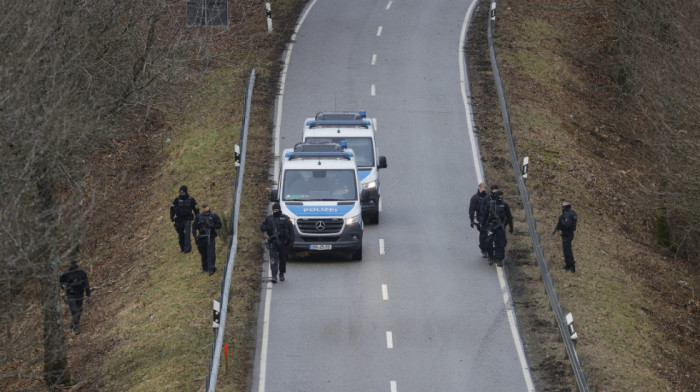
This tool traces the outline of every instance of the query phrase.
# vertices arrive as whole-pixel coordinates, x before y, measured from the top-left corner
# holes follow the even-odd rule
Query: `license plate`
[[[330,250],[332,249],[332,245],[326,244],[322,245],[309,245],[309,249],[312,250]]]

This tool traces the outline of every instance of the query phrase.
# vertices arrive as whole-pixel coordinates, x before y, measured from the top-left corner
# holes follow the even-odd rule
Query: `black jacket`
[[[170,218],[179,221],[192,220],[196,214],[199,214],[199,209],[196,200],[190,195],[186,194],[186,195],[176,197],[170,207]]]
[[[486,204],[486,207],[483,212],[483,217],[482,224],[486,226],[491,230],[494,230],[502,225],[505,231],[505,226],[509,226],[510,230],[513,231],[513,222],[511,212],[508,204],[504,201],[489,200]]]
[[[572,235],[576,229],[577,221],[577,214],[572,210],[570,205],[562,207],[562,213],[559,218],[555,230],[560,230],[562,233],[562,235]]]
[[[481,202],[487,198],[488,193],[486,191],[482,192],[478,192],[473,195],[470,200],[469,211],[469,216],[470,222],[474,222],[477,223],[481,221],[481,214],[482,216],[481,207]]]
[[[76,268],[74,269],[69,269],[61,275],[59,280],[61,287],[69,298],[78,298],[82,299],[84,294],[89,298],[91,294],[87,274],[83,269]]]
[[[198,214],[195,218],[191,228],[193,237],[196,239],[202,237],[216,238],[217,236],[216,230],[220,229],[222,227],[222,223],[218,215],[210,211],[204,213]]]
[[[266,233],[270,237],[274,236],[274,226],[276,225],[280,243],[283,245],[290,245],[294,242],[295,236],[295,231],[290,219],[287,215],[281,214],[277,216],[271,215],[267,216],[261,225],[260,230]]]

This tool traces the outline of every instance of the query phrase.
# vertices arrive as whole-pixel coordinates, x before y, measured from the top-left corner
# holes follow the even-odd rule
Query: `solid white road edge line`
[[[472,121],[471,109],[466,85],[467,81],[464,47],[470,16],[477,1],[473,1],[468,10],[464,20],[461,32],[460,41],[458,52],[460,75],[460,81],[464,106],[465,110],[467,125],[469,139],[472,147],[472,154],[477,176],[477,182],[481,184],[484,180],[483,171],[479,157],[479,153]]]
[[[506,282],[502,267],[496,267],[497,273],[500,283],[503,297],[503,301],[506,307],[507,315],[511,331],[522,367],[523,375],[527,384],[528,392],[535,392],[535,388],[530,374],[530,370],[525,355],[522,342],[513,310],[513,304],[510,297],[510,291]]]
[[[478,183],[484,182],[483,168],[481,164],[472,122],[472,114],[466,86],[467,81],[466,70],[465,54],[463,50],[467,33],[470,17],[477,2],[473,0],[464,18],[458,50],[458,54],[460,70],[460,80],[469,136],[472,147],[472,152]],[[534,384],[523,347],[511,301],[509,291],[502,268],[496,268],[499,281],[503,294],[503,298],[511,331],[521,365],[522,372],[529,392],[535,392]]]
[[[307,6],[295,28],[289,44],[280,75],[279,93],[277,97],[276,114],[274,128],[274,149],[275,153],[273,179],[276,184],[278,182],[279,172],[279,145],[281,121],[282,114],[284,93],[287,71],[291,56],[296,36],[308,14],[318,0],[313,0]],[[272,283],[268,281],[267,288],[267,292],[265,296],[262,344],[260,358],[260,369],[258,391],[264,392],[265,390],[267,353],[269,337],[269,324],[272,288]]]

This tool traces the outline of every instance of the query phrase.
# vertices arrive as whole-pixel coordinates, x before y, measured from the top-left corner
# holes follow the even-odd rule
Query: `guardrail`
[[[511,156],[511,160],[527,221],[533,247],[551,307],[554,313],[568,357],[570,361],[579,392],[585,392],[590,391],[587,382],[587,375],[583,372],[581,361],[576,352],[575,345],[576,334],[573,329],[571,316],[566,317],[564,311],[559,302],[559,296],[553,285],[553,280],[549,272],[549,266],[544,257],[544,253],[536,227],[536,222],[533,215],[532,207],[529,201],[529,197],[521,171],[512,133],[512,127],[496,58],[493,36],[493,28],[496,18],[496,1],[492,1],[489,13],[488,28],[488,41],[493,73],[503,117],[505,131]],[[571,319],[570,323],[567,318]]]
[[[234,184],[233,205],[231,214],[230,243],[227,255],[227,261],[223,270],[223,279],[221,285],[221,294],[214,304],[214,342],[212,346],[212,353],[209,363],[209,373],[206,378],[206,391],[214,392],[216,388],[226,323],[227,309],[231,283],[231,275],[233,271],[237,246],[237,233],[241,194],[245,164],[248,130],[252,91],[255,80],[255,69],[252,69],[245,94],[243,121],[240,136],[240,151],[238,144],[234,150],[237,174]]]

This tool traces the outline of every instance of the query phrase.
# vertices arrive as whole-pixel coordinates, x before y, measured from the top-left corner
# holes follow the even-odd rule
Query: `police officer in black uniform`
[[[487,254],[485,244],[486,233],[483,229],[480,222],[482,221],[482,201],[488,198],[487,185],[484,183],[479,183],[477,191],[470,199],[469,211],[470,227],[472,228],[476,227],[479,232],[479,246],[483,258],[487,258]]]
[[[61,274],[59,281],[60,285],[66,296],[65,302],[68,304],[72,317],[70,328],[74,334],[80,334],[80,329],[79,325],[83,307],[83,299],[85,294],[87,297],[87,302],[91,304],[91,294],[87,274],[84,270],[79,267],[76,259],[72,259],[68,270]]]
[[[216,231],[222,227],[222,223],[218,215],[210,211],[210,207],[206,202],[202,206],[202,213],[197,214],[192,225],[192,234],[198,247],[198,250],[201,256],[201,264],[203,273],[208,271],[210,276],[216,272],[216,268],[215,264],[216,258],[215,239],[217,235]]]
[[[277,275],[279,270],[279,281],[285,281],[286,265],[288,257],[289,248],[293,243],[295,236],[295,230],[289,217],[281,212],[280,203],[274,203],[272,207],[273,214],[266,217],[259,229],[267,234],[267,238],[266,245],[269,250],[272,275],[271,279],[272,283],[277,283]]]
[[[497,190],[491,193],[491,199],[484,210],[482,225],[486,226],[487,230],[487,254],[490,266],[495,261],[497,266],[502,267],[505,256],[505,247],[507,243],[505,230],[505,226],[509,226],[509,233],[513,234],[513,222],[511,212],[509,206],[503,199],[503,191]]]
[[[170,217],[178,234],[180,250],[184,253],[189,253],[191,249],[190,231],[192,221],[195,215],[199,213],[199,208],[197,207],[197,203],[193,197],[189,195],[187,186],[181,185],[179,192],[179,196],[175,199],[170,207]]]
[[[567,201],[563,201],[562,206],[562,213],[559,218],[553,234],[557,231],[560,231],[562,241],[562,245],[565,263],[564,269],[569,271],[575,274],[575,262],[572,249],[572,242],[574,238],[574,231],[576,230],[577,220],[577,214],[571,208],[571,203]]]

